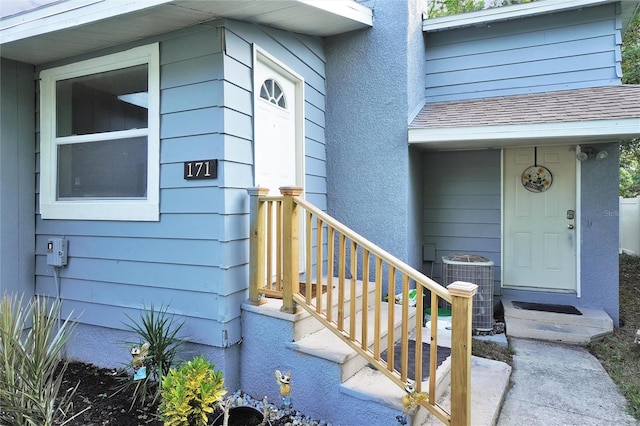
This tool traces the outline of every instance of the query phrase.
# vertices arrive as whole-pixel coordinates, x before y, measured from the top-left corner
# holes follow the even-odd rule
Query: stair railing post
[[[473,297],[477,290],[477,285],[470,283],[457,281],[446,287],[452,297],[452,321],[451,354],[452,359],[451,370],[451,425],[462,426],[471,424],[471,360],[472,338],[472,309]]]
[[[256,305],[262,304],[267,302],[261,296],[259,290],[266,283],[265,266],[266,217],[265,202],[260,199],[268,194],[270,189],[259,187],[246,188],[250,198],[250,260],[249,293],[249,303]]]
[[[281,311],[289,313],[296,313],[299,309],[293,300],[293,295],[299,293],[299,229],[298,206],[293,198],[301,195],[303,191],[301,187],[281,187],[280,191],[283,196],[283,236],[282,240],[283,266],[283,304]]]

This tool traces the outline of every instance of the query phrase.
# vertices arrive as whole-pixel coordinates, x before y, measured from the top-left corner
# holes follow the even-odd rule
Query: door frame
[[[273,69],[279,74],[284,76],[294,84],[295,107],[292,112],[294,116],[295,160],[296,164],[295,185],[302,188],[302,195],[303,199],[306,193],[305,176],[305,135],[304,131],[305,117],[305,111],[304,104],[305,100],[304,89],[305,83],[303,77],[255,43],[252,43],[252,49],[253,65],[251,70],[252,90],[252,118],[253,134],[252,138],[253,180],[254,186],[256,179],[256,160],[255,156],[256,130],[256,124],[255,120],[259,93],[255,76],[255,69],[259,62],[264,66]],[[306,236],[304,215],[300,215],[299,240],[299,274],[305,273],[306,261]],[[273,195],[280,195],[279,188],[269,188]]]
[[[305,147],[304,124],[304,81],[303,77],[253,42],[252,46],[253,62],[252,72],[253,100],[252,98],[253,109],[252,113],[254,118],[256,113],[256,90],[257,92],[254,69],[259,62],[270,68],[277,70],[277,72],[286,76],[294,83],[295,89],[295,101],[294,116],[295,136],[296,180],[295,185],[303,188],[303,198],[306,191],[305,184]],[[253,162],[253,180],[255,183],[255,145],[252,150]],[[253,144],[255,144],[255,119],[253,125]],[[275,192],[279,195],[278,188],[268,188]]]
[[[581,297],[581,222],[581,162],[577,159],[577,155],[580,151],[580,145],[575,145],[576,158],[575,177],[575,218],[574,222],[575,226],[575,252],[576,256],[575,265],[575,286],[577,299]],[[502,289],[522,291],[547,292],[552,292],[552,290],[546,289],[520,289],[516,287],[505,287],[504,279],[505,267],[504,257],[505,249],[505,174],[505,149],[516,148],[522,148],[527,146],[510,146],[501,148],[501,223],[501,270],[500,285]],[[571,146],[570,144],[565,146]]]

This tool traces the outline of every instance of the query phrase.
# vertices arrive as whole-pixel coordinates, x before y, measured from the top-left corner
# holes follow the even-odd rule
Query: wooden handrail
[[[298,198],[295,203],[312,213],[339,232],[350,239],[358,241],[359,245],[365,248],[372,254],[378,257],[383,258],[396,269],[402,272],[415,280],[430,284],[424,286],[430,290],[437,293],[440,297],[451,303],[451,296],[441,285],[405,263],[386,251],[355,232],[334,218],[303,199]]]
[[[251,212],[250,219],[251,244],[250,257],[250,303],[260,304],[263,296],[274,296],[283,298],[282,312],[294,313],[303,308],[399,387],[405,389],[408,383],[415,382],[415,393],[422,393],[422,362],[415,362],[415,376],[408,377],[409,333],[415,331],[415,358],[422,359],[424,312],[423,296],[426,290],[430,291],[431,321],[428,398],[421,397],[415,400],[446,424],[470,425],[470,391],[472,300],[477,288],[475,284],[456,282],[445,288],[358,234],[321,210],[301,198],[302,188],[282,187],[280,196],[267,196],[268,190],[261,188],[249,188]],[[438,303],[441,299],[451,304],[452,319],[451,354],[451,414],[436,402]],[[306,293],[300,294],[299,249],[303,249]],[[394,359],[395,327],[400,323],[400,350],[398,362]],[[385,281],[388,287],[388,310],[384,314],[382,288]],[[409,291],[415,282],[416,296],[415,308],[409,307]],[[403,294],[400,310],[396,315],[396,287]],[[387,324],[387,338],[382,339],[381,324]],[[374,286],[374,301],[368,297],[370,283]],[[356,302],[356,294],[361,287],[361,301]],[[367,324],[372,324],[373,336],[369,336]],[[301,245],[299,239],[303,234],[306,244]],[[334,284],[337,299],[334,312]],[[358,333],[357,317],[362,325]],[[303,211],[305,216],[302,221],[298,219]],[[300,235],[300,225],[306,230]],[[326,296],[321,290],[326,285]],[[381,356],[386,349],[386,359]],[[317,294],[312,295],[314,285]],[[337,268],[337,277],[332,277]]]

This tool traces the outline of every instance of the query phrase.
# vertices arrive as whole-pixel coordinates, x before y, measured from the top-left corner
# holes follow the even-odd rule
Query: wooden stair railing
[[[426,392],[429,397],[419,399],[419,403],[444,423],[454,425],[470,425],[471,336],[472,332],[472,299],[478,287],[473,283],[455,282],[445,288],[369,241],[300,197],[303,189],[296,187],[281,187],[281,196],[267,196],[268,188],[248,188],[250,199],[250,303],[258,305],[264,302],[263,297],[278,297],[283,299],[282,311],[294,313],[303,308],[403,390],[412,382],[416,393]],[[452,316],[451,349],[451,408],[449,412],[436,402],[437,338],[438,307],[440,299],[450,303]],[[430,291],[431,324],[428,390],[422,390],[422,362],[415,362],[415,374],[409,378],[409,332],[415,330],[415,360],[422,360],[424,314],[425,310],[423,298]],[[400,360],[395,360],[394,349],[396,338],[394,328],[396,322],[394,300],[398,289],[402,295],[401,317]],[[386,321],[388,325],[386,342],[387,354],[384,360],[380,325]],[[382,308],[384,282],[388,289],[389,308],[385,319]],[[305,293],[300,292],[300,270],[305,270]],[[412,287],[416,289],[415,308],[410,306],[409,292]],[[369,283],[375,283],[375,299],[370,301],[368,295]],[[334,312],[333,287],[337,289],[337,312]],[[355,298],[359,284],[363,287],[360,303]],[[415,309],[414,323],[410,323],[410,309]],[[300,268],[301,250],[303,255],[304,269]],[[372,326],[373,336],[368,335],[368,325]],[[300,210],[304,211],[304,220],[300,220]],[[357,330],[358,315],[362,326]],[[348,293],[350,298],[346,308],[345,301]],[[373,307],[373,315],[369,314],[369,307]],[[312,290],[316,285],[315,298]],[[327,289],[323,296],[323,285]]]

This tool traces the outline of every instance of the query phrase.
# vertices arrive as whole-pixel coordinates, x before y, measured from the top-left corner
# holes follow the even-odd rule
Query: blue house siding
[[[253,185],[253,120],[252,42],[257,44],[305,78],[305,114],[307,165],[306,190],[312,202],[326,208],[326,180],[324,142],[324,65],[322,40],[233,21],[218,21],[135,43],[139,45],[159,41],[161,66],[161,117],[160,220],[156,222],[78,221],[36,219],[36,290],[38,294],[57,295],[53,271],[46,263],[45,249],[47,237],[63,236],[69,240],[69,265],[60,270],[61,296],[64,302],[64,313],[79,316],[82,345],[73,345],[72,357],[99,363],[121,362],[128,354],[111,339],[121,338],[128,315],[137,319],[142,305],[169,306],[169,312],[186,320],[183,335],[195,343],[208,346],[219,365],[228,365],[232,371],[224,371],[231,387],[238,380],[237,347],[231,350],[214,349],[233,346],[241,340],[240,307],[247,297],[248,280],[248,202],[246,188]],[[183,180],[183,161],[219,158],[217,180],[187,181]],[[112,353],[111,357],[94,354],[96,348]],[[112,329],[113,334],[102,333],[101,327]]]
[[[35,151],[34,120],[34,91],[33,66],[9,60],[3,58],[0,63],[1,84],[0,113],[0,296],[9,293],[23,294],[26,299],[33,295],[34,251],[34,213],[35,198],[33,190],[35,183],[34,156]]]
[[[157,222],[61,221],[38,219],[36,243],[37,265],[36,292],[52,295],[56,292],[51,275],[51,268],[46,265],[44,249],[47,237],[55,235],[64,236],[69,240],[69,265],[61,270],[61,290],[65,312],[82,313],[79,320],[83,323],[122,330],[128,312],[134,319],[141,305],[169,305],[169,312],[186,318],[184,332],[193,342],[220,347],[240,341],[239,312],[224,318],[217,315],[218,307],[243,288],[239,282],[232,288],[223,285],[223,275],[218,272],[224,259],[222,255],[215,255],[225,243],[221,225],[226,197],[222,179],[192,183],[182,180],[182,161],[202,158],[223,158],[223,131],[225,123],[223,112],[223,59],[220,30],[203,26],[163,37],[161,41],[161,137],[160,206],[161,220]],[[192,301],[196,299],[203,302],[198,308]],[[220,165],[220,175],[224,174],[224,161]],[[101,277],[103,271],[109,271],[106,277]],[[199,92],[201,96],[189,96]]]
[[[442,283],[442,257],[456,253],[474,254],[486,257],[494,262],[494,294],[500,294],[501,239],[501,158],[500,149],[480,151],[450,152],[432,152],[424,153],[422,158],[423,176],[423,244],[435,249],[436,256],[433,266],[433,279]],[[431,262],[426,262],[423,270],[427,275],[431,274]]]
[[[225,52],[235,65],[234,73],[242,69],[250,70],[253,62],[253,43],[290,68],[304,79],[304,144],[305,196],[307,200],[322,209],[326,209],[327,204],[325,134],[325,111],[324,42],[318,38],[289,33],[267,27],[261,27],[237,21],[229,20],[225,22]],[[236,83],[250,95],[253,82],[249,80],[248,82]],[[238,111],[252,116],[252,105],[246,105],[248,107]],[[251,183],[244,185],[244,188],[253,184],[253,177],[251,173]],[[225,77],[229,71],[225,67]],[[312,243],[315,247],[315,235]],[[251,162],[251,156],[246,160]]]
[[[325,72],[324,41],[318,38],[290,33],[268,27],[262,27],[237,21],[228,20],[224,22],[227,30],[225,34],[225,51],[229,58],[236,61],[235,68],[231,71],[225,66],[225,76],[233,77],[236,70],[244,69],[250,71],[252,64],[252,44],[255,44],[302,76],[305,82],[304,126],[305,142],[305,196],[311,202],[321,208],[326,209],[326,190],[325,115]],[[249,80],[235,83],[250,94],[253,81]],[[252,116],[251,105],[239,111]]]
[[[616,17],[616,4],[608,4],[600,6],[536,17],[527,18],[526,26],[521,19],[495,23],[489,26],[468,28],[426,34],[426,93],[428,102],[466,99],[620,84],[621,72],[620,66],[621,22]]]

